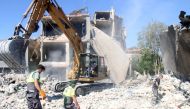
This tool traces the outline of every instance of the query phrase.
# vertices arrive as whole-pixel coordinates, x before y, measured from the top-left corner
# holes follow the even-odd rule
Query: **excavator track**
[[[63,92],[67,85],[67,82],[65,80],[64,82],[60,82],[55,85],[55,90],[54,88],[55,92]]]
[[[114,84],[112,83],[100,83],[96,82],[94,83],[77,83],[76,87],[75,88],[75,94],[78,96],[82,95],[83,96],[90,93],[90,92],[101,91],[104,89],[110,88],[114,87]],[[58,92],[63,92],[64,90],[67,86],[67,82],[63,81],[65,82],[60,82],[55,85],[55,91]]]

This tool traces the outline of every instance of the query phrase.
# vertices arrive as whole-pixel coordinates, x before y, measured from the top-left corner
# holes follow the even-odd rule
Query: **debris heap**
[[[78,99],[81,109],[138,109],[177,109],[179,106],[179,109],[190,109],[190,82],[183,82],[176,78],[169,75],[164,75],[164,77],[161,81],[159,94],[162,96],[158,103],[154,103],[154,98],[152,92],[152,79],[145,76],[140,75],[135,79],[127,80],[123,82],[119,85],[109,89],[105,89],[99,92],[93,92],[85,96],[79,96]],[[11,74],[9,75],[1,75],[0,82],[0,109],[27,109],[27,105],[25,96],[26,86],[25,79],[23,79],[24,75],[17,76],[16,74]],[[58,82],[53,78],[48,78],[43,87],[47,93],[47,99],[42,101],[41,100],[44,109],[63,109],[63,99],[61,93],[57,93],[53,92],[54,84]]]
[[[188,82],[182,82],[174,77],[169,76],[165,74],[163,80],[161,80],[161,85],[160,91],[159,91],[162,97],[162,99],[157,103],[155,103],[154,98],[152,92],[151,83],[152,85],[152,80],[142,76],[139,78],[135,80],[126,80],[121,86],[109,89],[104,90],[101,92],[93,92],[86,96],[79,97],[80,104],[82,109],[177,109],[178,107],[181,109],[190,109],[190,98],[188,98],[190,93],[190,83]]]

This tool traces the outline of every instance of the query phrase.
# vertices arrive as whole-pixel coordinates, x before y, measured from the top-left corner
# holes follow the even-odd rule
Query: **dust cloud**
[[[97,53],[99,55],[104,57],[105,58],[105,62],[108,68],[108,74],[113,81],[113,82],[117,84],[125,80],[127,72],[129,65],[129,56],[128,58],[125,52],[117,42],[117,41],[113,39],[105,33],[98,29],[98,28],[95,27],[93,28],[95,35],[91,43],[94,49]]]

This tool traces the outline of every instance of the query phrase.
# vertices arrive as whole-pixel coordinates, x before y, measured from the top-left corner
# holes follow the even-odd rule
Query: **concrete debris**
[[[114,87],[115,88],[106,89],[100,92],[92,92],[86,96],[82,96],[78,97],[78,100],[81,107],[81,109],[190,109],[190,96],[188,95],[190,91],[190,83],[188,82],[183,82],[176,78],[169,75],[164,75],[164,77],[161,81],[160,87],[159,91],[161,98],[157,103],[154,102],[154,98],[152,94],[152,90],[151,86],[152,82],[152,79],[148,78],[146,77],[148,76],[139,75],[136,79],[132,79],[126,80],[119,85]],[[8,84],[0,85],[1,89],[7,89],[3,91],[0,91],[0,109],[27,109],[27,105],[25,96],[26,86],[25,82],[23,81],[19,81],[21,82],[17,82],[10,84]],[[53,91],[54,87],[54,84],[58,82],[57,81],[53,79],[47,79],[51,81],[44,82],[43,88],[47,93],[47,99],[42,101],[41,101],[44,109],[63,109],[63,102],[62,93],[56,93]]]
[[[147,80],[142,76],[139,78],[135,80],[126,80],[121,86],[110,89],[107,89],[101,92],[95,92],[91,93],[87,96],[79,97],[79,101],[81,102],[81,108],[84,109],[177,109],[177,108],[180,104],[184,105],[179,108],[182,109],[189,109],[190,107],[189,103],[181,90],[179,90],[180,84],[179,80],[173,77],[164,74],[164,78],[161,82],[160,95],[161,93],[162,99],[156,104],[154,104],[154,98],[152,94],[151,85],[151,80]],[[187,87],[190,85],[190,83],[186,82],[187,83],[181,83]],[[180,88],[184,90],[185,90],[184,86]],[[179,86],[179,87],[175,87],[175,86]],[[182,103],[186,102],[185,104]]]

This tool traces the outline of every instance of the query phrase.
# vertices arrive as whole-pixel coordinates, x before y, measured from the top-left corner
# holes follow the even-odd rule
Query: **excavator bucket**
[[[6,63],[11,69],[19,73],[20,71],[20,73],[24,71],[25,71],[26,66],[25,61],[25,50],[26,52],[25,40],[23,39],[13,39],[11,40],[4,40],[0,41],[0,59]]]

